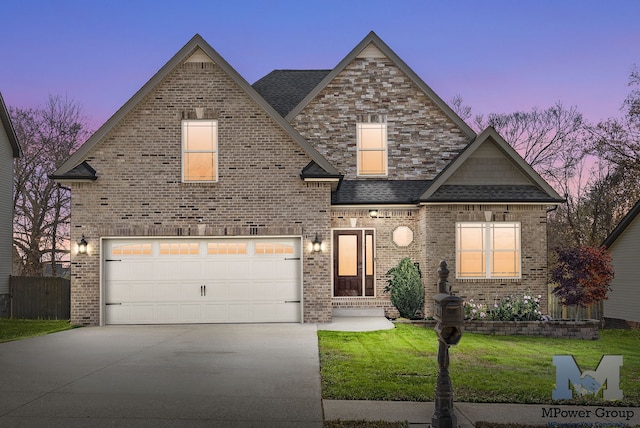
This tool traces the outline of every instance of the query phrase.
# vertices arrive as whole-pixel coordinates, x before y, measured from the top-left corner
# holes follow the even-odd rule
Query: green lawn
[[[72,328],[71,324],[67,321],[63,320],[21,320],[0,318],[0,343],[36,336],[52,333],[65,330]]]
[[[599,340],[594,341],[516,336],[491,336],[469,333],[464,334],[459,344],[450,348],[450,370],[456,401],[473,402],[552,403],[551,395],[555,385],[555,368],[552,363],[553,355],[573,355],[582,371],[596,368],[602,355],[624,355],[620,386],[624,395],[621,405],[636,406],[640,404],[640,330],[601,330]],[[353,399],[419,401],[433,401],[437,371],[437,340],[433,329],[400,324],[393,330],[363,333],[319,331],[320,356],[323,397],[331,399]],[[597,398],[572,402],[597,405],[613,403]]]

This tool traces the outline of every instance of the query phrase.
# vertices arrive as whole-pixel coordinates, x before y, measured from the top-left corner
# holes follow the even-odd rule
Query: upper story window
[[[218,159],[217,120],[182,120],[182,168],[183,182],[216,182],[218,179]]]
[[[388,171],[387,164],[387,123],[357,123],[357,168],[359,176],[387,176]]]
[[[521,252],[520,223],[512,222],[489,223],[485,222],[469,223],[456,223],[456,262],[457,278],[521,278]]]

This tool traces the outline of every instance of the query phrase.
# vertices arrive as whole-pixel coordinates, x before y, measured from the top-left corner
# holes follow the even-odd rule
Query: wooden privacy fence
[[[51,319],[68,320],[70,317],[70,280],[62,278],[52,277],[18,277],[10,276],[10,283],[11,307],[11,317],[17,319]]]
[[[564,319],[568,319],[572,320],[577,319],[581,320],[590,319],[601,320],[603,317],[603,305],[602,301],[591,305],[585,308],[565,307],[560,303],[560,299],[550,292],[548,293],[548,303],[549,315],[555,320]]]

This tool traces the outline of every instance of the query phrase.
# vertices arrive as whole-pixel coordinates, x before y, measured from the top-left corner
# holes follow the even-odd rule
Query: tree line
[[[629,76],[629,93],[621,105],[622,117],[603,120],[596,124],[588,123],[576,106],[568,107],[559,102],[543,109],[473,116],[471,107],[464,105],[462,97],[456,96],[450,103],[458,115],[478,131],[492,125],[521,156],[567,200],[549,215],[549,248],[553,250],[568,247],[599,246],[621,219],[640,198],[640,69],[635,65]],[[42,276],[45,265],[49,264],[53,275],[57,273],[56,264],[69,261],[70,190],[47,178],[92,134],[86,117],[79,103],[60,96],[50,96],[44,106],[31,109],[8,108],[24,156],[15,160],[14,187],[14,253],[19,265],[18,273],[27,276]]]

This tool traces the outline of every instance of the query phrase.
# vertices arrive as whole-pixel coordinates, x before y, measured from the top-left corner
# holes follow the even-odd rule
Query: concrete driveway
[[[226,325],[117,326],[81,328],[36,338],[0,344],[0,427],[253,427],[322,426],[322,412],[316,325],[303,324]]]

